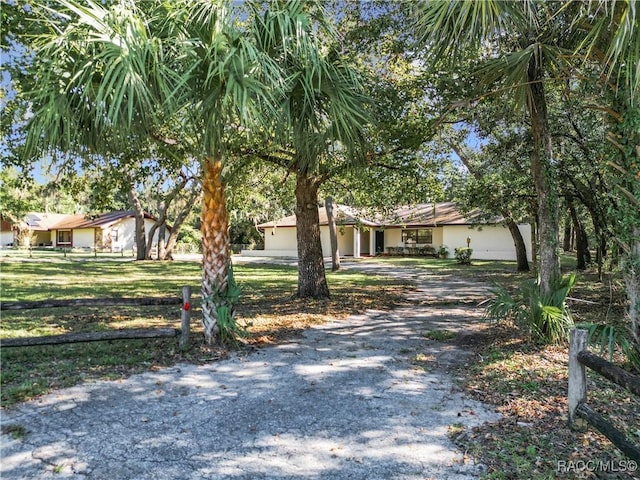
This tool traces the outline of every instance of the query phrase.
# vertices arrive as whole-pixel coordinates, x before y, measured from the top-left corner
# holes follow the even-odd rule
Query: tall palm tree
[[[557,210],[558,196],[554,178],[553,149],[547,123],[545,83],[556,68],[565,80],[570,72],[586,66],[598,69],[599,75],[593,77],[583,72],[579,79],[610,87],[610,104],[600,108],[612,114],[615,132],[608,138],[616,147],[622,162],[610,162],[616,170],[616,185],[622,206],[617,228],[626,259],[624,271],[630,303],[632,334],[640,352],[640,232],[640,185],[637,168],[640,163],[640,138],[638,134],[640,85],[640,15],[636,0],[610,0],[555,2],[528,0],[516,2],[462,0],[455,2],[432,0],[423,3],[419,10],[417,23],[422,45],[430,49],[435,59],[443,58],[454,60],[457,53],[466,48],[473,48],[491,58],[476,72],[485,84],[485,91],[494,88],[500,81],[522,105],[526,105],[535,142],[535,150],[531,160],[531,168],[538,195],[541,245],[540,283],[546,294],[552,281],[559,273],[557,260],[558,228]]]
[[[616,198],[617,209],[614,227],[615,239],[623,253],[622,269],[629,301],[628,315],[630,322],[630,333],[633,340],[637,358],[640,359],[640,129],[640,12],[637,0],[601,0],[587,4],[576,3],[572,12],[580,21],[574,22],[575,29],[583,35],[576,51],[591,65],[597,67],[595,78],[585,74],[584,78],[590,78],[593,83],[606,86],[608,103],[603,109],[608,115],[610,130],[607,140],[613,145],[615,154],[610,156],[607,162]]]
[[[476,49],[480,55],[484,47],[491,56],[476,73],[483,82],[485,89],[495,89],[500,83],[507,87],[518,105],[525,106],[530,121],[534,144],[530,160],[530,165],[538,200],[540,247],[540,266],[539,273],[542,292],[551,292],[553,282],[560,274],[558,250],[558,190],[555,184],[555,164],[552,140],[548,125],[547,100],[545,89],[545,81],[556,65],[563,46],[558,43],[564,38],[559,32],[563,26],[558,23],[544,2],[527,1],[521,2],[504,2],[489,0],[485,2],[464,1],[450,2],[436,0],[424,3],[419,11],[418,25],[423,45],[431,51],[432,58],[453,61],[458,53],[465,49]],[[486,48],[487,42],[491,42],[491,47]]]
[[[341,168],[359,165],[363,160],[364,143],[363,130],[368,122],[366,110],[367,98],[363,92],[363,86],[354,69],[350,67],[335,49],[336,33],[326,19],[321,3],[298,0],[288,0],[284,2],[270,2],[270,11],[255,23],[259,32],[273,32],[269,35],[258,33],[256,37],[264,39],[261,48],[284,69],[287,80],[279,98],[278,106],[284,120],[276,127],[278,146],[286,155],[276,160],[296,176],[296,220],[298,259],[298,298],[325,298],[330,295],[326,280],[320,234],[318,208],[318,191],[322,183],[332,176],[337,161]]]
[[[124,0],[106,4],[90,1],[82,4],[73,0],[54,0],[38,13],[48,32],[36,37],[33,69],[38,85],[26,94],[33,104],[33,116],[30,122],[26,151],[35,152],[38,146],[53,152],[104,153],[106,143],[110,148],[156,141],[170,148],[175,143],[188,144],[192,153],[202,159],[203,210],[202,216],[203,272],[202,277],[203,319],[206,341],[210,344],[216,341],[219,328],[218,315],[232,315],[235,293],[229,291],[230,254],[225,189],[222,177],[229,136],[237,135],[241,128],[270,120],[268,96],[281,84],[280,71],[268,57],[262,56],[253,38],[238,30],[227,0],[182,0],[167,2],[155,0],[138,4]]]

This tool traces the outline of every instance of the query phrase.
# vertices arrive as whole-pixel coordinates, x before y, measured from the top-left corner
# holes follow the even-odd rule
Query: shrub
[[[436,255],[436,251],[434,247],[430,246],[426,246],[421,249],[421,254],[425,256],[434,256]]]
[[[216,311],[218,334],[218,340],[221,345],[234,348],[239,346],[247,335],[246,325],[239,325],[235,317],[235,306],[238,302],[241,294],[241,288],[236,282],[232,266],[229,264],[228,271],[227,289],[223,292],[215,292],[208,298],[213,301]]]
[[[459,264],[467,265],[471,265],[471,260],[473,249],[466,247],[460,247],[454,249],[456,259]]]
[[[527,329],[533,340],[544,343],[558,343],[566,340],[569,329],[573,324],[572,315],[566,303],[566,299],[575,282],[576,276],[573,274],[567,277],[559,278],[552,286],[552,292],[546,295],[542,293],[539,283],[534,280],[529,280],[522,283],[519,289],[519,294],[512,296],[502,287],[498,287],[493,291],[494,297],[489,300],[485,315],[496,320],[514,319],[519,326]]]
[[[634,343],[628,330],[619,326],[590,323],[582,323],[575,326],[589,331],[589,344],[599,347],[601,355],[606,351],[611,362],[613,358],[614,351],[619,350],[626,358],[630,365],[635,371],[640,373],[640,351]]]
[[[447,246],[445,245],[440,245],[440,246],[438,249],[438,256],[441,258],[448,258],[449,254],[449,251]]]

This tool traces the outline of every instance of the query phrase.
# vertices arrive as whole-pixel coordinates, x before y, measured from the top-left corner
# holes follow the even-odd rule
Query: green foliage
[[[201,247],[201,236],[200,232],[190,225],[184,225],[181,229],[178,235],[177,246],[180,251],[187,252],[199,252]]]
[[[431,340],[440,341],[448,341],[453,339],[457,336],[456,332],[448,330],[429,330],[423,333],[423,337]]]
[[[235,317],[235,306],[238,302],[242,291],[241,287],[236,282],[232,267],[230,264],[228,268],[227,287],[223,292],[218,291],[209,298],[215,306],[218,332],[218,342],[222,345],[235,348],[241,344],[243,338],[247,336],[246,326],[239,325]]]
[[[588,330],[589,334],[588,340],[590,344],[599,348],[601,354],[606,353],[611,361],[616,350],[622,353],[633,368],[640,373],[640,350],[635,346],[633,341],[629,334],[628,330],[611,325],[591,323],[580,323],[575,327]]]
[[[464,265],[470,265],[472,257],[473,249],[466,247],[459,247],[454,249],[455,257],[458,263]]]
[[[447,246],[445,245],[440,245],[437,252],[439,257],[442,258],[448,258],[449,256],[449,251]]]
[[[22,221],[27,213],[38,209],[42,206],[38,198],[37,188],[31,178],[19,173],[15,167],[3,167],[0,171],[0,213],[4,218],[17,223]]]
[[[513,319],[520,326],[528,329],[533,340],[544,343],[559,343],[566,340],[569,328],[573,325],[572,315],[566,303],[566,299],[576,280],[576,276],[574,274],[558,279],[552,284],[551,292],[545,295],[542,291],[539,282],[534,280],[527,280],[521,284],[517,295],[513,296],[504,288],[499,286],[493,290],[494,297],[488,302],[486,309],[487,317],[497,320]]]

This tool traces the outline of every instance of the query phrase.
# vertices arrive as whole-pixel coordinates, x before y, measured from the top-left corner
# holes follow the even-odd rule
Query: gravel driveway
[[[93,382],[55,392],[45,397],[2,412],[1,425],[19,425],[27,432],[18,440],[3,434],[0,474],[3,480],[52,478],[59,479],[335,479],[470,479],[482,472],[482,466],[467,463],[446,436],[449,425],[458,424],[470,426],[498,419],[498,414],[458,392],[446,366],[469,360],[467,353],[454,345],[426,341],[424,331],[435,329],[463,330],[480,321],[480,312],[473,307],[460,305],[430,306],[428,300],[447,297],[456,288],[455,298],[460,296],[460,284],[410,269],[387,267],[387,273],[408,277],[419,286],[403,307],[387,312],[373,311],[306,330],[301,338],[203,366],[181,365],[112,382]],[[486,286],[469,283],[470,295],[484,296]],[[417,358],[434,358],[427,369]]]

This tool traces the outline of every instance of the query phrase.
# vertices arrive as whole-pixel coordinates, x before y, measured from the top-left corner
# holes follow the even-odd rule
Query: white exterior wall
[[[466,241],[467,237],[471,238],[472,258],[488,260],[515,260],[516,256],[514,243],[509,231],[506,227],[499,225],[484,226],[481,230],[464,226],[447,225],[442,227],[434,227],[432,246],[437,249],[440,245],[446,245],[452,257],[456,247],[466,247]],[[265,250],[243,251],[242,255],[251,255],[284,256],[297,257],[296,227],[279,227],[265,230]],[[342,234],[338,228],[338,237],[340,256],[354,255],[354,226],[344,226]],[[385,248],[402,246],[402,228],[386,228],[385,233]],[[323,256],[327,257],[331,255],[328,226],[320,226]],[[528,259],[531,260],[531,227],[527,225],[519,225],[526,246]],[[366,242],[371,242],[375,237],[375,233],[370,233],[368,238],[364,236]],[[360,245],[362,250],[363,244],[361,240]]]
[[[114,251],[133,250],[135,243],[135,218],[126,218],[106,229],[113,232],[117,231],[117,241],[112,241],[112,248]]]
[[[13,231],[4,231],[0,232],[0,247],[4,247],[10,244],[14,243],[14,236]]]
[[[275,229],[271,228],[265,229],[264,244],[264,250],[243,250],[241,255],[252,256],[284,256],[297,257],[297,240],[295,227],[276,227]],[[353,255],[354,247],[354,231],[353,226],[338,227],[338,245],[340,256]],[[323,255],[327,257],[331,256],[330,243],[330,238],[328,226],[320,226],[320,233]]]
[[[322,250],[324,257],[331,256],[330,237],[329,230],[328,226],[320,226],[320,234]]]
[[[440,246],[444,244],[443,240],[444,228],[445,227],[436,227],[431,229],[432,231],[432,243],[431,245],[437,250]]]
[[[443,230],[443,244],[446,244],[452,256],[455,248],[467,246],[467,238],[471,239],[470,246],[473,250],[472,259],[493,260],[516,260],[516,253],[514,243],[511,234],[506,226],[498,225],[493,225],[489,226],[483,226],[481,230],[464,226],[445,226]],[[522,224],[519,227],[524,240],[527,252],[527,259],[531,261],[531,226]]]
[[[403,246],[402,239],[402,228],[391,228],[389,229],[385,229],[384,233],[385,235],[384,239],[385,253],[387,252],[387,247],[396,247]]]
[[[354,227],[349,225],[350,226],[337,226],[338,249],[339,249],[340,256],[352,256],[354,253]],[[331,255],[330,248],[330,240],[328,237],[328,255],[329,256]],[[323,254],[325,245],[323,242]]]
[[[74,229],[72,233],[72,246],[75,248],[93,248],[95,241],[95,230],[92,226],[92,228],[82,229]]]
[[[360,251],[361,255],[370,255],[371,251],[372,251],[371,247],[371,243],[372,231],[367,227],[363,227],[360,231]]]
[[[255,255],[282,256],[290,256],[297,257],[297,246],[296,227],[277,227],[275,228],[270,228],[265,230],[264,241],[264,250],[255,250]]]
[[[135,240],[135,218],[131,217],[122,220],[113,225],[105,230],[103,236],[104,241],[106,242],[106,238],[109,233],[117,230],[118,234],[118,241],[112,241],[112,247],[114,251],[127,250],[133,250],[136,245]],[[145,218],[145,234],[147,241],[152,227],[155,222],[153,220]],[[153,241],[153,245],[157,245],[159,234],[157,229]],[[168,239],[168,231],[165,235],[165,240]]]

